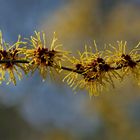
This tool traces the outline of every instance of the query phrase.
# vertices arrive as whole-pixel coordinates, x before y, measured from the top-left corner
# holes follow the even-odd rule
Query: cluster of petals
[[[0,31],[0,83],[5,82],[8,84],[11,83],[16,84],[17,79],[22,80],[23,75],[36,72],[34,71],[39,71],[43,81],[47,79],[48,74],[53,76],[54,71],[58,73],[63,72],[65,75],[62,82],[67,82],[69,86],[73,88],[73,90],[84,89],[88,91],[90,96],[97,95],[101,92],[105,90],[109,87],[115,87],[115,83],[117,80],[122,81],[129,75],[133,77],[137,82],[140,86],[140,52],[139,54],[140,49],[139,47],[140,43],[128,52],[127,42],[120,41],[114,46],[110,44],[106,46],[104,51],[99,51],[97,45],[95,41],[93,47],[85,46],[85,52],[78,52],[79,57],[74,57],[68,52],[61,49],[63,45],[59,43],[55,33],[50,43],[46,42],[46,36],[44,32],[37,32],[35,31],[34,35],[27,39],[21,40],[21,36],[19,36],[17,41],[12,45],[5,42],[2,36],[2,34]]]
[[[64,60],[67,53],[68,52],[63,51],[59,49],[62,45],[60,44],[56,44],[57,39],[55,35],[54,36],[50,45],[49,44],[47,48],[45,33],[35,32],[35,34],[28,39],[24,40],[26,41],[21,41],[21,37],[19,36],[18,40],[12,45],[11,45],[7,43],[3,40],[2,33],[0,35],[0,80],[1,84],[2,82],[6,81],[7,84],[12,83],[16,86],[17,77],[20,81],[23,77],[23,73],[27,74],[31,72],[33,73],[34,71],[38,70],[44,81],[46,79],[48,71],[50,74],[54,70],[59,72],[61,69],[61,61],[63,61]],[[8,78],[7,76],[8,73]]]
[[[139,48],[139,44],[135,47],[129,52],[127,52],[126,47],[126,42],[121,41],[117,42],[117,46],[115,46],[109,45],[109,50],[106,46],[105,51],[99,51],[95,42],[94,40],[94,47],[85,47],[85,51],[83,53],[79,52],[79,58],[71,57],[70,61],[73,67],[74,71],[69,72],[66,76],[65,75],[64,81],[66,81],[71,88],[72,86],[74,90],[77,89],[86,89],[89,93],[90,96],[94,95],[98,95],[101,92],[107,90],[109,86],[113,87],[114,89],[116,80],[123,81],[128,75],[132,75],[135,80],[136,80],[139,85],[140,83],[140,59]]]

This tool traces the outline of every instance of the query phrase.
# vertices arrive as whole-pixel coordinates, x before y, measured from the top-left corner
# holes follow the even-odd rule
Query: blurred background
[[[100,96],[89,98],[88,93],[84,91],[80,91],[76,94],[64,83],[59,82],[57,83],[49,79],[43,83],[37,71],[33,76],[24,77],[22,81],[17,81],[17,86],[10,85],[6,86],[4,82],[0,87],[0,140],[71,140],[122,140],[140,140],[140,88],[133,82],[129,79],[120,84],[118,82],[115,89],[111,89],[107,92],[103,92]],[[116,41],[121,40],[128,41],[128,47],[131,48],[138,44],[140,40],[140,0],[23,0],[0,0],[0,28],[6,41],[12,43],[17,40],[18,33],[19,34],[26,38],[33,34],[34,30],[41,31],[45,31],[48,36],[48,40],[52,38],[54,30],[55,31],[65,50],[72,51],[73,54],[79,50],[83,50],[85,44],[93,46],[92,45],[95,39],[99,49],[103,48],[104,44],[116,44]]]

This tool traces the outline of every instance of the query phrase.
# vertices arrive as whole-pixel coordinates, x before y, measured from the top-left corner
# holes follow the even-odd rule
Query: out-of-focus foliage
[[[133,3],[128,4],[124,3],[125,4],[119,4],[115,7],[114,8],[108,15],[107,22],[104,27],[103,30],[102,35],[103,37],[105,33],[105,40],[113,41],[118,40],[126,40],[135,43],[139,41],[140,28],[139,23],[140,23],[139,12],[139,4],[138,6],[131,4]]]
[[[55,31],[59,34],[60,40],[62,40],[65,47],[70,47],[76,49],[74,50],[78,50],[78,47],[82,47],[83,46],[87,43],[92,43],[94,39],[101,44],[115,42],[113,41],[122,40],[126,40],[130,42],[134,41],[135,45],[139,40],[139,35],[140,29],[139,22],[140,24],[139,15],[139,5],[135,5],[134,3],[130,2],[116,1],[112,2],[111,0],[107,0],[105,3],[103,0],[86,0],[88,1],[81,0],[79,4],[79,1],[72,1],[66,6],[61,8],[55,13],[50,15],[49,19],[45,22],[43,22],[43,27],[41,28],[46,29],[47,34],[49,32]],[[79,45],[75,44],[79,42]]]
[[[17,112],[17,109],[13,107],[9,108],[7,108],[1,105],[0,108],[0,139],[3,140],[25,140],[26,137],[26,140],[32,140],[30,139],[38,140],[41,135],[42,134],[31,128],[28,123],[23,120]]]
[[[59,129],[55,129],[54,127],[54,129],[50,131],[47,133],[46,134],[42,140],[57,140],[55,139],[60,140],[77,140],[76,136],[74,136],[67,131]]]

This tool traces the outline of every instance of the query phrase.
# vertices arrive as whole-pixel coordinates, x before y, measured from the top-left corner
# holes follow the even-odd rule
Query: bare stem
[[[29,61],[25,60],[0,60],[0,64],[7,63],[29,63]]]
[[[57,66],[49,65],[51,67],[58,67],[56,68],[61,69],[72,72],[75,72],[79,74],[81,74],[85,71],[78,70],[71,68],[63,66],[59,67],[61,66]],[[23,63],[21,64],[25,63],[29,63],[29,61],[27,60],[0,60],[0,64],[9,63]],[[115,67],[111,67],[111,70],[118,70],[124,68],[122,67],[126,67],[129,65],[120,65],[122,66]],[[140,63],[140,60],[137,60],[136,63]]]

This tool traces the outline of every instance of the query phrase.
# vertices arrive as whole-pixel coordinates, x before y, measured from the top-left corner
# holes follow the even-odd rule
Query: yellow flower
[[[20,35],[16,43],[12,45],[12,46],[7,43],[3,41],[2,34],[0,31],[0,82],[1,82],[6,80],[8,85],[11,82],[16,85],[16,79],[15,74],[17,75],[19,80],[22,78],[22,72],[20,70],[24,71],[26,74],[26,66],[24,62],[26,62],[23,59],[24,56],[20,54],[25,51],[25,47],[24,49],[23,45],[25,45],[25,42],[20,41]],[[7,72],[9,76],[9,78],[7,81],[5,77],[6,75]],[[19,47],[21,47],[22,45],[22,48]]]
[[[44,80],[45,80],[48,72],[51,73],[52,73],[52,69],[54,69],[58,72],[60,72],[61,68],[61,60],[62,62],[65,58],[67,54],[68,53],[59,49],[57,49],[63,45],[59,44],[56,44],[57,39],[54,33],[54,37],[49,47],[47,47],[46,40],[46,38],[45,33],[36,32],[35,30],[35,35],[30,37],[30,44],[27,44],[33,48],[27,50],[25,54],[26,54],[26,59],[30,62],[29,65],[29,66],[33,73],[36,69],[38,69],[43,79]]]
[[[113,50],[113,51],[108,50],[107,53],[108,51],[109,57],[108,55],[109,61],[113,61],[111,62],[110,62],[112,66],[116,68],[117,71],[121,70],[120,71],[121,77],[125,78],[128,75],[133,75],[136,80],[137,78],[138,83],[140,84],[140,55],[138,52],[139,50],[140,52],[139,44],[140,46],[140,41],[137,46],[134,47],[131,51],[127,51],[127,42],[125,41],[126,42],[120,41],[120,42],[118,41],[117,47],[115,46],[110,45]]]
[[[95,51],[93,51],[91,47],[85,47],[85,52],[81,53],[79,52],[80,57],[78,59],[74,57],[68,60],[72,63],[73,67],[72,66],[73,71],[69,72],[69,74],[64,77],[63,81],[66,81],[70,87],[73,87],[73,89],[79,88],[88,90],[88,91],[91,97],[93,95],[97,95],[104,89],[106,89],[106,85],[108,84],[113,86],[111,87],[114,87],[114,78],[116,78],[120,77],[120,75],[112,69],[112,68],[109,63],[106,62],[106,58],[104,57],[103,56],[103,52],[99,51],[98,50],[95,41],[94,43]]]

